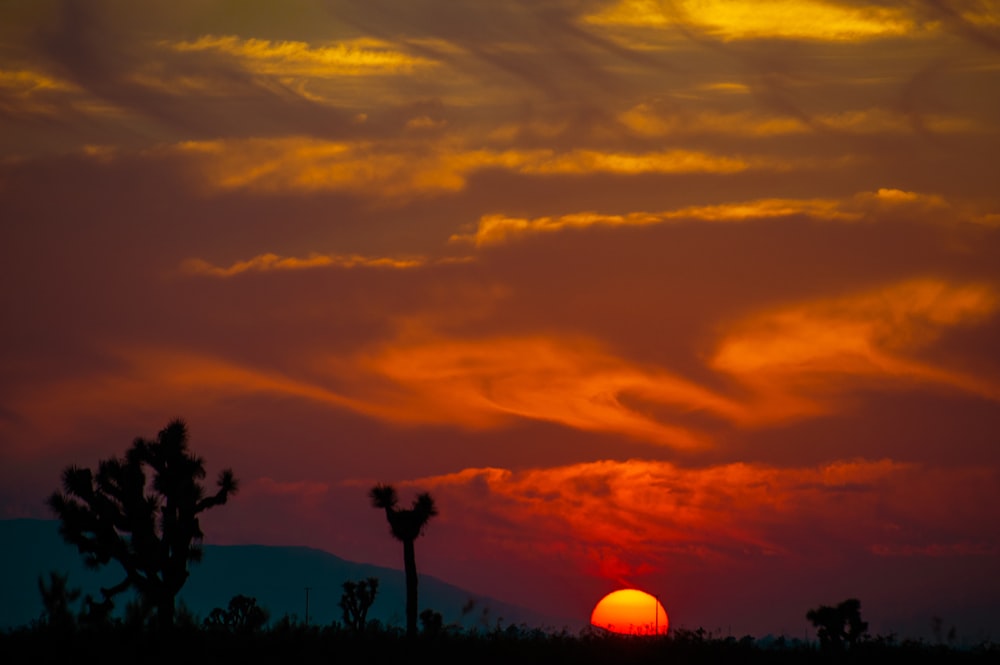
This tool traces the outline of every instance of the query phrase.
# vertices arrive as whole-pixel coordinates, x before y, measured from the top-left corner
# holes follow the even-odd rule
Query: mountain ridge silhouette
[[[230,598],[238,594],[257,598],[257,604],[268,610],[272,623],[286,615],[304,623],[308,586],[309,625],[326,625],[343,619],[339,605],[343,582],[377,576],[380,588],[367,618],[395,626],[405,625],[405,584],[402,570],[346,560],[324,550],[304,546],[240,545],[206,545],[202,562],[190,566],[191,575],[178,596],[178,607],[183,606],[201,621],[216,607],[226,607]],[[0,631],[27,625],[43,612],[37,578],[47,579],[50,572],[69,575],[69,588],[78,588],[99,598],[99,587],[112,585],[122,579],[121,567],[113,561],[99,570],[87,569],[75,547],[65,543],[58,534],[59,521],[38,519],[9,519],[0,521]],[[428,607],[442,614],[445,623],[486,630],[514,624],[553,629],[574,628],[572,620],[559,619],[471,592],[428,575],[421,575],[421,610]],[[127,601],[116,598],[116,615],[120,615]]]

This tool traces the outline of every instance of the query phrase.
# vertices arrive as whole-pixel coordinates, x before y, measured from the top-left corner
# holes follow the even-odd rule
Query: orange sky
[[[991,0],[833,1],[477,0],[238,0],[31,0],[0,6],[0,517],[50,517],[42,504],[66,464],[91,465],[181,416],[210,469],[233,466],[245,491],[205,525],[210,543],[310,544],[350,559],[399,567],[398,554],[365,496],[375,481],[432,492],[441,509],[418,548],[421,570],[479,593],[585,623],[597,598],[621,585],[644,587],[662,598],[673,626],[802,635],[807,608],[857,595],[874,630],[927,630],[934,615],[970,638],[1000,621],[1000,412],[1000,3]]]

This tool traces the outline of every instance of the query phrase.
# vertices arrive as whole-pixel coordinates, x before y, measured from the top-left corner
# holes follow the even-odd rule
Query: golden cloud
[[[881,108],[873,108],[815,115],[809,124],[800,119],[786,116],[772,116],[749,111],[733,112],[704,111],[690,112],[666,111],[648,103],[641,103],[619,114],[617,119],[631,131],[641,136],[652,137],[703,134],[730,136],[765,137],[813,133],[818,125],[830,131],[872,135],[878,134],[887,135],[911,134],[917,131],[909,116],[899,112]],[[940,114],[921,115],[920,131],[944,134],[970,132],[979,128],[971,119]],[[739,89],[736,84],[725,84],[727,93]],[[710,89],[719,89],[717,85]]]
[[[423,259],[413,258],[405,259],[385,257],[367,257],[359,255],[340,255],[312,253],[303,258],[293,257],[284,257],[271,253],[265,253],[244,261],[239,261],[227,267],[217,266],[201,259],[195,258],[185,260],[181,265],[181,272],[197,275],[207,275],[217,277],[229,277],[248,272],[285,271],[332,267],[343,268],[353,268],[357,267],[403,269],[419,267],[426,263]]]
[[[252,189],[264,192],[338,190],[401,197],[461,190],[472,173],[493,168],[531,175],[560,175],[670,173],[731,173],[752,168],[774,169],[791,168],[790,164],[768,159],[726,157],[702,152],[677,150],[652,153],[623,153],[582,150],[559,152],[548,149],[522,150],[467,149],[455,142],[391,141],[380,144],[368,142],[338,142],[300,137],[286,137],[277,139],[246,139],[185,142],[165,149],[193,160],[209,184],[220,189]]]
[[[613,153],[591,150],[575,150],[527,162],[518,169],[524,173],[547,174],[580,174],[603,173],[626,174],[655,173],[736,173],[750,168],[750,164],[745,158],[722,156],[699,151],[675,150],[647,153]]]
[[[265,192],[335,190],[401,197],[461,190],[471,172],[492,167],[516,170],[524,164],[551,154],[547,151],[516,151],[465,150],[421,142],[390,142],[380,145],[368,142],[337,142],[301,137],[287,137],[276,139],[252,139],[188,142],[174,146],[168,150],[193,159],[210,185],[220,189],[250,189]]]
[[[599,26],[666,28],[679,22],[695,27],[722,40],[790,38],[823,41],[856,41],[881,38],[910,36],[925,28],[907,13],[905,7],[897,8],[877,6],[858,7],[816,0],[681,0],[669,3],[656,0],[620,0],[602,11],[585,17],[585,22]]]
[[[480,247],[505,243],[526,236],[593,227],[637,227],[669,223],[694,222],[737,223],[772,219],[799,215],[822,221],[839,222],[876,221],[888,215],[904,213],[912,220],[942,220],[941,213],[950,211],[952,206],[941,196],[882,187],[875,192],[863,192],[846,199],[793,199],[771,198],[729,203],[688,207],[656,212],[632,212],[617,214],[582,212],[532,218],[513,217],[500,214],[483,215],[471,231],[451,235],[450,242],[467,243]],[[982,224],[990,224],[991,216],[969,212],[967,217]],[[952,219],[950,213],[942,219]]]
[[[330,45],[314,46],[304,42],[292,41],[272,41],[260,39],[241,39],[236,36],[205,35],[193,41],[168,43],[162,45],[181,52],[215,51],[239,58],[248,69],[255,72],[280,76],[308,76],[312,77],[357,76],[385,74],[410,74],[416,69],[434,67],[436,62],[394,49],[391,44],[375,39],[359,39]]]

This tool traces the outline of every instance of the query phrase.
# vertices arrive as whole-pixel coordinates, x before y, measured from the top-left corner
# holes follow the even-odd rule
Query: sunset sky
[[[626,585],[659,595],[674,627],[803,636],[807,609],[857,596],[874,631],[927,630],[934,615],[968,639],[1000,625],[1000,1],[973,0],[858,3],[851,0],[282,0],[11,0],[0,12],[0,517],[52,517],[43,504],[67,464],[91,466],[181,416],[211,476],[231,465],[243,486],[232,503],[205,516],[206,542],[308,545],[354,560],[401,568],[401,550],[366,494],[375,482],[394,483],[405,504],[419,491],[430,491],[441,509],[416,547],[419,570],[478,593],[585,624],[601,595]]]

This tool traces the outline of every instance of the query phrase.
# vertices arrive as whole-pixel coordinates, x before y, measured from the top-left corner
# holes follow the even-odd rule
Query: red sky
[[[404,498],[427,489],[441,508],[418,547],[419,570],[476,592],[584,623],[600,595],[626,584],[658,594],[676,627],[802,635],[808,608],[857,596],[874,630],[926,630],[935,615],[969,639],[1000,624],[1000,75],[1000,3],[974,0],[862,4],[851,1],[457,0],[254,0],[31,0],[0,6],[0,517],[50,517],[42,502],[67,464],[91,465],[182,416],[211,473],[231,465],[244,485],[236,501],[206,518],[208,542],[310,545],[349,559],[399,567],[400,555],[365,493],[376,482],[394,482]]]

